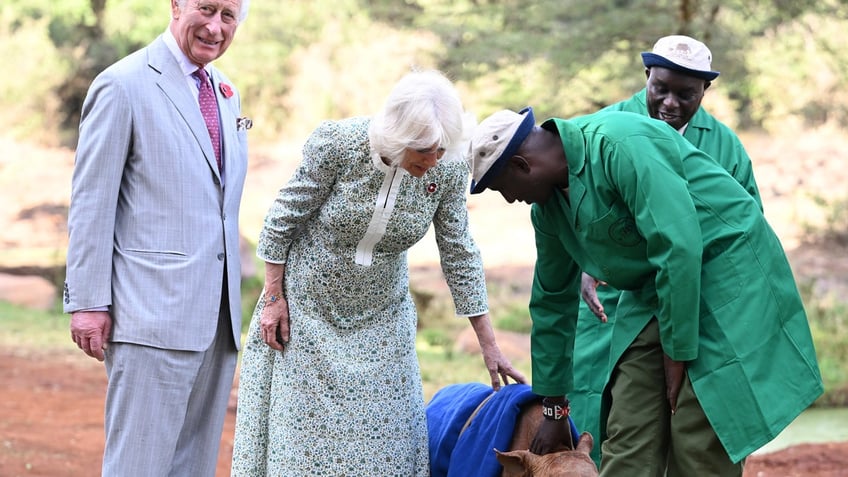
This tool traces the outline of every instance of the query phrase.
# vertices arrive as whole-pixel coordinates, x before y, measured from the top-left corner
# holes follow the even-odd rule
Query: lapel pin
[[[228,99],[229,98],[233,96],[233,91],[230,85],[229,85],[225,83],[219,83],[219,88],[224,97]]]

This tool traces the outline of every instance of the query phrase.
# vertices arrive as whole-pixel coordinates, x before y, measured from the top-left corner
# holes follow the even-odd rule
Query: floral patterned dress
[[[254,312],[242,359],[232,476],[429,476],[428,444],[422,388],[415,346],[417,315],[408,287],[407,250],[423,237],[433,223],[442,265],[459,316],[474,316],[488,311],[483,271],[479,253],[469,233],[465,197],[469,171],[464,160],[444,158],[421,178],[415,178],[401,168],[388,167],[369,148],[367,117],[324,122],[312,134],[304,147],[302,163],[267,214],[256,254],[270,263],[286,263],[285,288],[291,320],[291,339],[284,352],[273,351],[261,340],[259,325],[262,297]]]

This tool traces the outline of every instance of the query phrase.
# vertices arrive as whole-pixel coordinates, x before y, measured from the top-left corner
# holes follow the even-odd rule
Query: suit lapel
[[[219,175],[218,167],[210,137],[197,102],[189,89],[182,71],[161,36],[150,45],[149,66],[160,73],[157,85],[169,99],[173,105],[178,111],[195,138],[205,157],[207,164],[213,171],[215,175]]]

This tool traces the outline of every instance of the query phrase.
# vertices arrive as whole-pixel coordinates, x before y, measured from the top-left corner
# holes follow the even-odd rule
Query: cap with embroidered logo
[[[645,52],[641,54],[644,66],[648,68],[656,66],[674,70],[690,76],[710,81],[719,76],[719,72],[712,70],[711,66],[712,54],[708,47],[703,43],[690,37],[682,35],[674,35],[661,38],[656,42],[651,52]]]

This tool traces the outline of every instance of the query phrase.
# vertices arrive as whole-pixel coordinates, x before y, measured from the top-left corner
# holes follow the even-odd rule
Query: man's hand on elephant
[[[602,322],[606,323],[608,319],[603,307],[598,298],[596,289],[600,285],[606,286],[607,282],[600,281],[585,273],[581,273],[581,295],[583,299],[587,304],[589,308]]]
[[[568,419],[564,418],[559,420],[542,419],[541,423],[534,438],[531,442],[529,450],[535,454],[539,455],[543,455],[562,450],[565,448],[565,443],[570,441],[571,437],[571,433]]]

